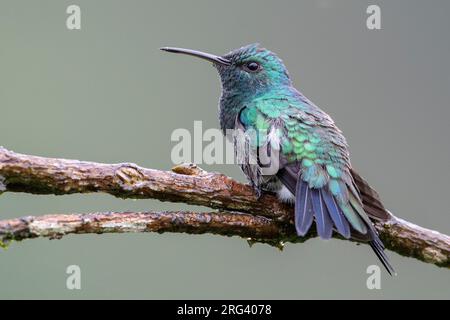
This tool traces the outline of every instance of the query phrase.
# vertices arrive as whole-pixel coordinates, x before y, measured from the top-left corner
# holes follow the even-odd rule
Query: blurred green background
[[[423,226],[450,234],[450,215],[448,211],[450,149],[448,140],[450,135],[450,40],[450,1],[236,1],[81,1],[12,1],[0,0],[0,145],[20,153],[106,162],[134,162],[143,166],[161,169],[171,169],[170,152],[173,146],[169,136],[175,128],[193,129],[193,120],[203,120],[203,128],[217,128],[217,103],[220,92],[220,83],[215,71],[209,64],[199,60],[161,53],[158,48],[166,45],[188,47],[222,54],[247,43],[259,42],[282,56],[297,87],[334,118],[347,137],[351,147],[353,164],[380,193],[387,207],[398,216]],[[366,268],[378,261],[369,248],[338,240],[324,241],[312,240],[303,245],[288,244],[283,252],[262,244],[251,247],[242,239],[203,235],[165,234],[103,235],[67,236],[61,240],[36,239],[12,244],[8,250],[0,252],[0,298],[450,298],[450,271],[389,253],[399,275],[392,279],[383,272],[382,290],[368,290]],[[6,193],[0,197],[1,219],[30,215],[117,210],[180,209],[190,206],[147,200],[121,200],[105,195],[38,196]],[[366,8],[370,3],[381,6],[382,30],[371,31],[366,28]],[[66,267],[72,264],[80,265],[82,274],[82,290],[66,290]],[[71,3],[81,6],[82,30],[69,31],[66,27],[66,9]],[[202,166],[208,170],[220,171],[244,181],[238,168],[231,165]]]

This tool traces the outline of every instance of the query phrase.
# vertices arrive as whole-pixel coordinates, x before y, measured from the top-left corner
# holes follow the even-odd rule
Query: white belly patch
[[[280,201],[293,204],[295,201],[295,197],[289,190],[286,186],[282,185],[282,187],[277,191],[277,195]]]

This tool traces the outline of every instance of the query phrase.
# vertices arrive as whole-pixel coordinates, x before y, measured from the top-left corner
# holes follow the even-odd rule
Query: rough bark
[[[140,232],[166,232],[209,233],[231,236],[236,235],[244,238],[279,246],[286,242],[302,242],[317,235],[312,231],[304,238],[298,238],[292,225],[293,212],[291,207],[279,202],[274,195],[264,194],[260,199],[256,198],[251,188],[221,174],[205,172],[194,165],[183,165],[175,167],[172,172],[146,169],[130,163],[114,164],[103,164],[73,160],[47,158],[18,154],[0,147],[0,192],[24,192],[36,194],[53,194],[57,195],[79,193],[102,192],[122,198],[148,198],[206,206],[222,211],[202,213],[186,212],[105,213],[50,215],[0,221],[0,238],[4,241],[38,237],[59,237],[69,233]],[[384,223],[374,222],[387,249],[394,251],[402,255],[414,258],[443,267],[450,268],[450,237],[432,230],[426,229],[392,216],[391,220]]]
[[[0,183],[3,179],[3,188],[0,184],[0,191],[23,192],[35,194],[47,194],[64,195],[76,193],[85,193],[100,192],[107,193],[120,198],[157,199],[162,201],[181,202],[218,209],[247,212],[256,212],[260,215],[280,219],[291,218],[291,209],[286,205],[279,203],[274,195],[265,195],[257,200],[251,187],[240,183],[222,174],[214,173],[209,173],[193,165],[183,165],[175,167],[172,172],[143,168],[131,163],[105,164],[75,160],[57,159],[18,154],[2,148],[0,152]]]
[[[3,243],[13,240],[20,240],[41,237],[47,237],[53,239],[57,239],[69,234],[84,234],[153,232],[163,233],[168,232],[183,232],[191,234],[199,234],[208,233],[226,236],[239,236],[246,239],[276,240],[284,232],[279,224],[270,219],[260,216],[227,212],[207,212],[173,211],[153,211],[149,212],[115,212],[80,214],[55,214],[36,217],[32,216],[0,221],[0,235],[3,239]]]

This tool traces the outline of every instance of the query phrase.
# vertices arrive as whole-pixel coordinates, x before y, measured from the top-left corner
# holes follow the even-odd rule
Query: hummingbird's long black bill
[[[220,56],[215,55],[195,50],[181,48],[169,47],[164,47],[160,48],[160,49],[167,52],[183,54],[192,56],[207,60],[211,62],[223,65],[230,65],[231,61]]]

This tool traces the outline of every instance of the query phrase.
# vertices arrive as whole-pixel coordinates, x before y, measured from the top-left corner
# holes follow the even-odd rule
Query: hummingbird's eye
[[[248,72],[252,72],[253,73],[259,71],[261,68],[260,64],[254,61],[252,61],[245,63],[243,66],[244,70]]]

